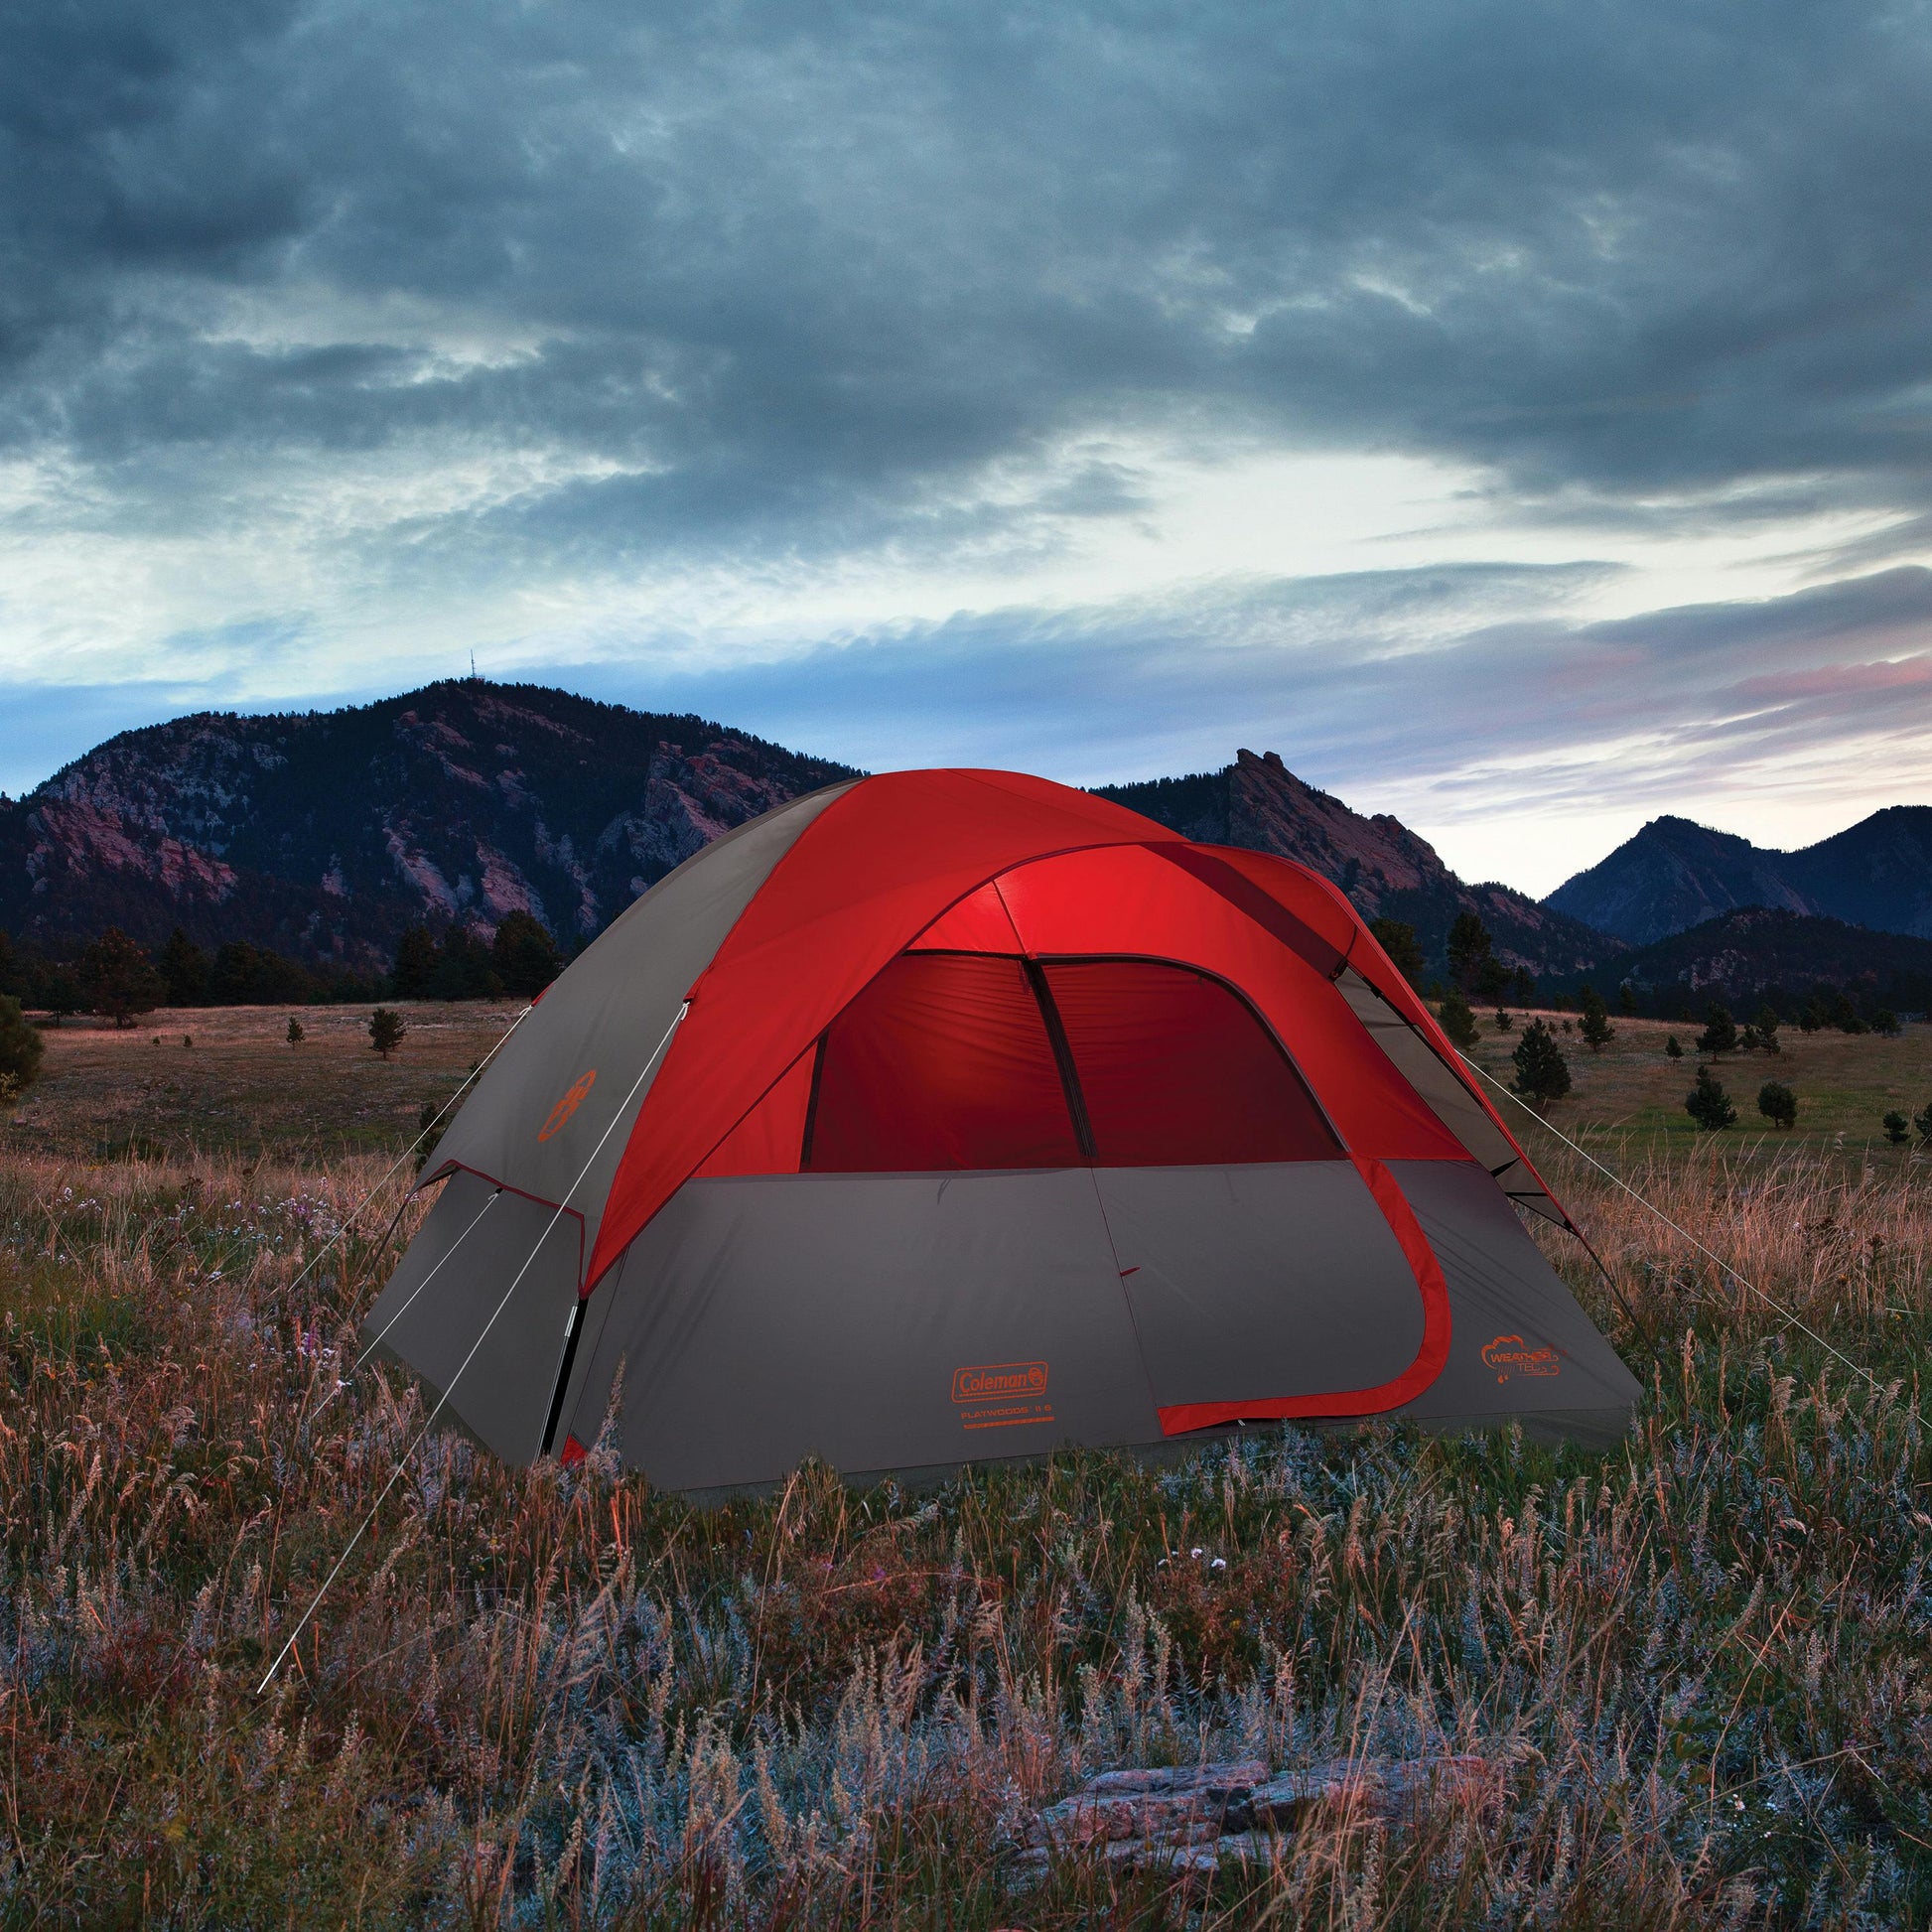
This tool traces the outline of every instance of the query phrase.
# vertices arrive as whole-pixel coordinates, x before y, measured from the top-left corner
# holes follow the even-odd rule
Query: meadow
[[[1600,1056],[1566,1039],[1578,1085],[1551,1118],[1778,1305],[1772,1308],[1531,1123],[1524,1139],[1614,1274],[1621,1304],[1573,1241],[1539,1238],[1648,1388],[1631,1437],[1605,1455],[1535,1447],[1513,1433],[1438,1441],[1402,1428],[1261,1432],[1161,1468],[1096,1453],[971,1473],[934,1492],[855,1491],[808,1467],[770,1498],[703,1512],[619,1473],[607,1441],[576,1470],[508,1471],[453,1437],[420,1449],[268,1695],[255,1686],[421,1424],[408,1378],[367,1371],[341,1387],[354,1327],[397,1250],[378,1239],[401,1197],[391,1181],[307,1279],[297,1279],[510,1018],[509,1007],[406,1008],[412,1031],[392,1063],[370,1052],[360,1013],[306,1011],[297,1047],[274,1010],[151,1015],[132,1033],[73,1023],[50,1034],[45,1077],[0,1122],[0,1924],[115,1926],[1156,1927],[1891,1926],[1932,1921],[1932,1464],[1922,1414],[1932,1237],[1921,1155],[1883,1143],[1878,1116],[1932,1101],[1932,1026],[1890,1039],[1787,1033],[1782,1054],[1725,1057],[1740,1128],[1700,1136],[1681,1110],[1692,1064],[1663,1058],[1664,1026],[1626,1021]],[[1412,1831],[1318,1817],[1263,1867],[1181,1875],[1070,1858],[1029,1876],[1017,1854],[1026,1816],[1097,1768],[1253,1755],[1285,1767],[1338,1755],[1481,1753],[1501,1768],[1501,1807],[1439,1805]],[[1775,1074],[1801,1096],[1796,1129],[1757,1130],[1756,1085]],[[1478,1059],[1504,1073],[1512,1043],[1485,1020]]]

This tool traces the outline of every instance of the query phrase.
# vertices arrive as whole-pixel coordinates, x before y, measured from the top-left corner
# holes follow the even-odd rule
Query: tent
[[[1262,853],[1199,845],[1112,802],[1027,775],[948,768],[878,775],[815,792],[721,836],[648,891],[570,966],[502,1044],[423,1169],[441,1192],[368,1318],[364,1340],[417,1372],[452,1417],[507,1462],[580,1455],[602,1427],[621,1373],[621,1453],[662,1488],[705,1493],[769,1483],[810,1453],[854,1477],[943,1470],[970,1459],[1040,1454],[1059,1445],[1142,1447],[1283,1418],[1412,1417],[1438,1428],[1512,1420],[1595,1443],[1621,1433],[1638,1386],[1543,1258],[1518,1213],[1570,1221],[1409,986],[1338,892],[1310,870]]]

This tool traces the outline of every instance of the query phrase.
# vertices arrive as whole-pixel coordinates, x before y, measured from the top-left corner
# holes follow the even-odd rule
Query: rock
[[[1413,1823],[1434,1803],[1476,1803],[1486,1807],[1501,1799],[1500,1767],[1490,1760],[1468,1754],[1428,1759],[1339,1759],[1284,1774],[1254,1789],[1248,1803],[1255,1827],[1280,1833],[1298,1829],[1314,1811],[1356,1815],[1391,1826]]]
[[[1187,1767],[1123,1769],[1098,1774],[1069,1797],[1036,1813],[1028,1830],[1022,1872],[1038,1876],[1054,1854],[1098,1852],[1110,1864],[1154,1866],[1177,1870],[1211,1870],[1221,1863],[1268,1863],[1282,1837],[1314,1823],[1374,1825],[1393,1830],[1417,1824],[1430,1809],[1442,1805],[1494,1808],[1502,1797],[1502,1767],[1492,1760],[1468,1754],[1426,1759],[1335,1759],[1270,1777],[1259,1760]]]
[[[1028,1838],[1033,1847],[1065,1849],[1098,1845],[1154,1847],[1211,1843],[1228,1831],[1246,1829],[1251,1821],[1250,1795],[1267,1780],[1267,1766],[1258,1760],[1216,1765],[1114,1771],[1098,1775],[1070,1797],[1037,1813]]]

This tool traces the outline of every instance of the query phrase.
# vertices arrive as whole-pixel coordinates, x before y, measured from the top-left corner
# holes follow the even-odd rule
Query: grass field
[[[153,1016],[132,1034],[73,1024],[50,1035],[46,1074],[0,1131],[0,1922],[13,1925],[1405,1926],[1905,1925],[1932,1920],[1932,1456],[1918,1410],[1932,1309],[1932,1225],[1918,1157],[1883,1145],[1878,1116],[1932,1100],[1932,1028],[1893,1040],[1821,1035],[1721,1068],[1744,1117],[1771,1072],[1799,1090],[1797,1130],[1696,1136],[1680,1108],[1692,1066],[1662,1058],[1664,1027],[1629,1021],[1600,1057],[1569,1045],[1579,1087],[1552,1118],[1877,1381],[1858,1376],[1530,1124],[1525,1138],[1613,1270],[1642,1329],[1632,1328],[1572,1242],[1548,1250],[1650,1388],[1635,1433],[1600,1458],[1497,1437],[1441,1443],[1389,1428],[1326,1436],[1288,1430],[1158,1470],[1098,1454],[971,1475],[934,1494],[855,1493],[806,1468],[773,1500],[701,1513],[616,1473],[611,1456],[519,1474],[440,1438],[409,1465],[271,1696],[253,1687],[414,1434],[414,1391],[370,1372],[335,1394],[351,1331],[394,1254],[372,1243],[397,1201],[392,1187],[306,1282],[294,1278],[511,1017],[484,1006],[420,1009],[393,1064],[368,1051],[362,1013],[309,1011],[296,1048],[277,1010]],[[1481,1750],[1507,1767],[1501,1813],[1446,1810],[1397,1837],[1341,1821],[1300,1834],[1271,1870],[1182,1879],[1069,1862],[1022,1884],[1014,1837],[1026,1810],[1099,1767],[1243,1753],[1291,1765],[1319,1755]],[[1486,1032],[1477,1057],[1501,1071],[1513,1040]]]

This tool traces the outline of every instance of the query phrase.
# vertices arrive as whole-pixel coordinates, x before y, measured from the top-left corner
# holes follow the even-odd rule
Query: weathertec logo
[[[961,1367],[955,1370],[952,1383],[952,1399],[955,1404],[975,1403],[1019,1397],[1039,1397],[1045,1395],[1048,1379],[1048,1364],[1043,1361]]]
[[[540,1143],[546,1142],[566,1127],[590,1092],[597,1078],[597,1071],[593,1068],[580,1075],[554,1107],[537,1136]]]
[[[1496,1372],[1498,1383],[1506,1382],[1511,1373],[1542,1377],[1555,1376],[1560,1372],[1560,1358],[1556,1350],[1548,1346],[1527,1344],[1521,1334],[1503,1334],[1483,1345],[1479,1353],[1484,1364]]]

